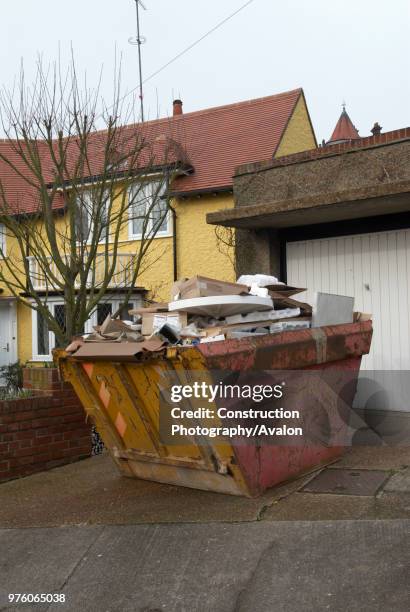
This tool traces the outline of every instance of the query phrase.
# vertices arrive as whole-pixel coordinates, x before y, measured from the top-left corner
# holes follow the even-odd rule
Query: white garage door
[[[410,229],[402,230],[287,243],[287,266],[288,284],[308,288],[306,293],[299,295],[311,304],[313,291],[321,291],[355,297],[355,310],[373,314],[374,333],[370,355],[363,359],[363,368],[373,370],[410,370]]]

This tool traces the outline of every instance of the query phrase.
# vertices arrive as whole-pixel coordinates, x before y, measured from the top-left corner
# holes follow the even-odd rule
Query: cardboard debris
[[[290,286],[283,284],[282,285],[278,284],[270,285],[266,287],[271,295],[272,291],[278,294],[278,298],[282,297],[282,298],[286,297],[290,298],[292,296],[302,292],[306,291],[306,288],[298,288]]]
[[[232,330],[240,330],[245,331],[250,330],[254,330],[258,328],[265,328],[269,329],[272,325],[272,320],[265,320],[251,323],[247,322],[237,323],[239,324],[222,325],[213,327],[205,328],[204,331],[207,337],[217,335],[223,333],[227,333]],[[305,318],[299,317],[295,320],[300,321],[306,321],[310,324],[310,318]],[[289,321],[289,318],[284,320]]]
[[[247,285],[217,280],[201,276],[195,276],[189,279],[175,282],[171,290],[171,301],[201,297],[206,297],[224,295],[245,295],[249,293]]]
[[[353,313],[353,298],[319,293],[315,303],[312,322],[312,306],[290,297],[306,290],[281,283],[274,277],[263,275],[240,276],[241,283],[233,283],[200,276],[180,280],[173,284],[171,292],[172,302],[152,304],[148,307],[129,310],[131,315],[140,317],[140,322],[124,321],[107,317],[102,325],[94,327],[93,333],[74,338],[66,350],[78,359],[115,360],[127,361],[141,359],[148,353],[161,353],[166,346],[173,345],[187,346],[205,342],[212,342],[263,335],[308,328],[313,325],[335,324],[345,322],[368,320],[372,316],[364,313]]]
[[[182,312],[152,312],[148,313],[144,313],[142,317],[142,335],[149,336],[154,332],[166,324],[170,325],[179,331],[187,325],[187,314]]]
[[[132,361],[146,353],[159,352],[165,348],[167,343],[158,338],[154,338],[143,342],[128,342],[116,343],[112,342],[96,343],[85,343],[72,355],[76,359],[89,359],[91,358],[99,360],[114,361],[117,359],[123,361]]]
[[[127,312],[132,315],[142,315],[148,313],[163,312],[167,312],[168,310],[168,303],[164,302],[160,303],[154,304],[148,307],[132,309]]]
[[[282,308],[300,308],[301,312],[303,316],[310,316],[312,313],[312,307],[307,303],[301,302],[285,295],[286,292],[271,291],[270,289],[269,293],[270,297],[274,300],[275,307]]]
[[[119,319],[112,319],[110,315],[108,315],[104,321],[100,326],[96,326],[94,329],[103,336],[114,333],[119,332],[125,332],[130,331],[130,326],[125,323]]]
[[[354,312],[353,315],[353,321],[355,322],[359,322],[372,320],[372,318],[373,318],[371,314],[358,312]]]

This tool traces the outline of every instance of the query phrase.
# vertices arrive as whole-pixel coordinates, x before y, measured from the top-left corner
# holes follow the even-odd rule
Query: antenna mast
[[[143,91],[142,68],[142,62],[141,45],[145,43],[146,39],[140,35],[140,22],[139,9],[140,5],[144,10],[147,10],[141,0],[135,0],[136,11],[137,31],[137,37],[131,37],[127,40],[130,44],[137,45],[138,49],[139,78],[139,93],[141,113],[141,121],[144,122],[144,112]]]

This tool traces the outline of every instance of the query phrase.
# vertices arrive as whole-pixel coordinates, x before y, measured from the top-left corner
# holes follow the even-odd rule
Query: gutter
[[[193,197],[200,197],[203,195],[217,195],[220,193],[233,193],[233,185],[231,184],[226,186],[205,188],[195,190],[183,191],[170,191],[169,197],[179,198],[183,199]]]

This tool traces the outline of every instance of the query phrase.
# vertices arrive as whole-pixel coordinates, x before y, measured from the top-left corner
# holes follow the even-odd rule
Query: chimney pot
[[[183,105],[182,101],[179,99],[177,99],[173,101],[173,114],[174,116],[178,115],[182,115],[183,113],[182,105]]]
[[[375,123],[372,129],[371,128],[371,132],[373,135],[374,136],[380,135],[382,128],[379,124],[380,123],[376,122]]]

